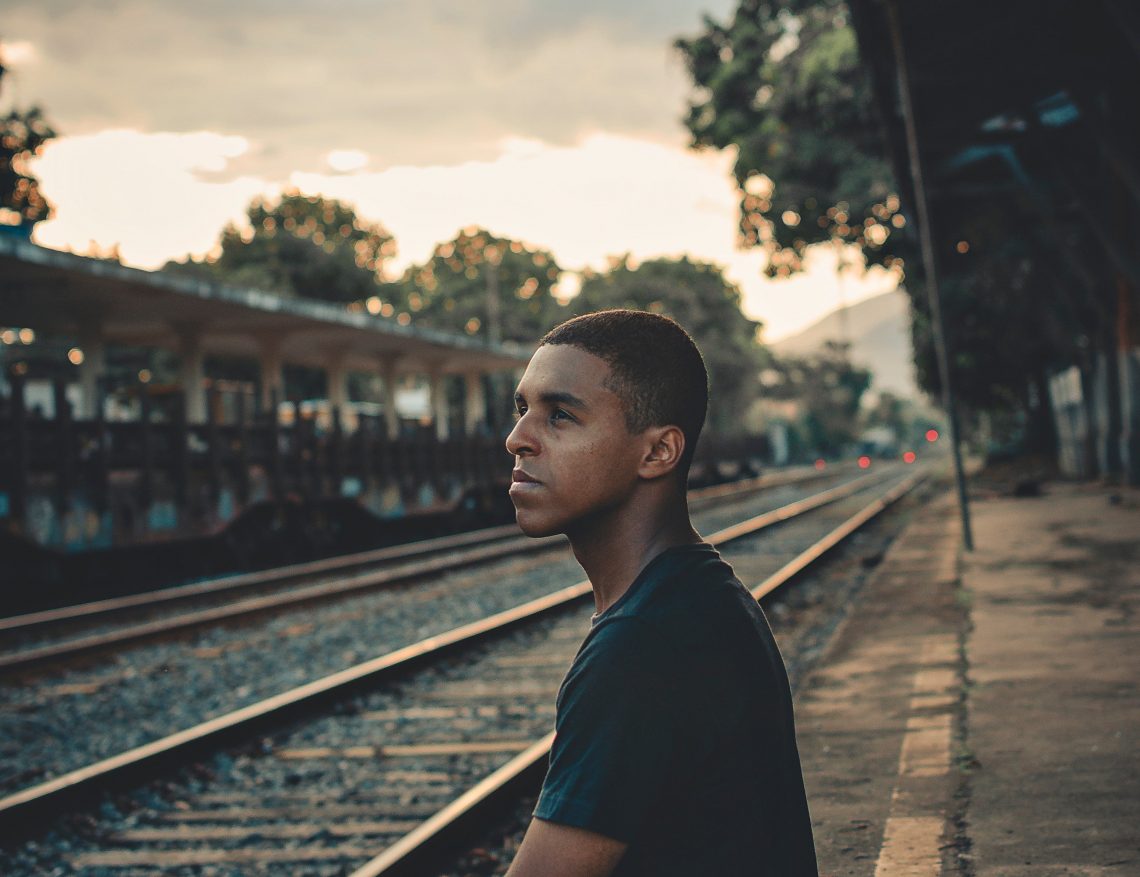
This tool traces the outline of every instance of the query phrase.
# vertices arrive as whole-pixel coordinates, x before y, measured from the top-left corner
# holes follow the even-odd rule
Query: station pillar
[[[380,366],[380,373],[383,397],[383,408],[387,438],[392,439],[399,438],[399,421],[395,403],[398,376],[397,371],[397,360],[393,357],[386,357],[381,359]]]
[[[467,435],[472,436],[479,434],[485,422],[486,416],[486,397],[484,391],[482,374],[478,372],[469,372],[464,375],[465,403],[465,426]]]
[[[440,368],[433,368],[429,374],[430,384],[430,404],[436,438],[441,441],[446,440],[449,436],[449,416],[446,391],[446,377]]]
[[[186,418],[189,423],[205,423],[207,419],[207,404],[205,388],[204,357],[201,330],[197,328],[181,327],[176,330],[179,337],[180,369],[180,381],[185,395],[186,405]]]
[[[85,419],[94,419],[97,415],[97,408],[100,403],[100,392],[99,381],[105,371],[106,363],[106,345],[101,332],[97,329],[79,335],[79,346],[84,358],[78,367],[79,382],[82,397],[78,417]]]
[[[326,369],[329,405],[341,409],[342,415],[349,401],[348,382],[348,372],[343,357],[335,355],[330,355]]]
[[[1140,486],[1140,348],[1120,350],[1119,357],[1123,428],[1121,438],[1122,451],[1125,463],[1124,467],[1125,483],[1134,486]]]
[[[273,408],[275,394],[278,402],[284,401],[281,344],[280,338],[273,336],[263,336],[259,339],[260,403],[262,411],[269,411]],[[272,414],[276,419],[276,411]]]

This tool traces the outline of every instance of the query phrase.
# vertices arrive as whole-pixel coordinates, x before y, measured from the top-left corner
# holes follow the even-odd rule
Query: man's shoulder
[[[701,543],[672,550],[660,560],[656,568],[629,601],[614,617],[635,620],[646,630],[653,630],[672,638],[685,631],[697,635],[705,627],[722,630],[734,628],[733,620],[749,627],[757,618],[755,602],[736,576],[734,571],[713,546]]]
[[[618,664],[628,667],[634,667],[657,659],[663,641],[658,627],[640,613],[616,616],[602,620],[590,631],[575,661],[575,666],[595,663]]]
[[[635,675],[665,675],[674,680],[720,670],[723,665],[752,661],[760,650],[766,651],[772,635],[758,605],[717,552],[708,545],[708,550],[683,552],[642,584],[634,598],[598,620],[587,638],[574,668],[585,675],[604,668],[627,680]]]

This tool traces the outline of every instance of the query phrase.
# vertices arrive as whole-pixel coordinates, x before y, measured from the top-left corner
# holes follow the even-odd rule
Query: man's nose
[[[515,456],[520,456],[527,453],[534,453],[534,443],[528,432],[525,414],[515,424],[506,440],[506,451]]]

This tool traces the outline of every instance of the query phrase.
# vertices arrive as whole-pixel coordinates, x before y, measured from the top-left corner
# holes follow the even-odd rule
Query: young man
[[[555,741],[541,797],[508,877],[601,877],[605,875],[668,877],[817,877],[815,854],[796,745],[787,677],[768,625],[756,602],[713,548],[702,541],[690,523],[686,499],[686,476],[707,406],[707,375],[700,353],[683,329],[667,317],[614,309],[571,319],[544,336],[516,391],[517,422],[506,443],[516,462],[510,492],[522,530],[533,537],[565,532],[593,587],[597,614],[558,694]]]

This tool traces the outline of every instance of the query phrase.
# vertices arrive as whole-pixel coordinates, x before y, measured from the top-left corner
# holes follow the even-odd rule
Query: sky
[[[780,340],[837,307],[894,288],[890,275],[849,268],[841,279],[829,246],[810,258],[808,273],[790,280],[770,281],[762,276],[763,255],[736,249],[737,203],[729,153],[690,151],[682,120],[692,88],[672,40],[700,32],[703,14],[725,21],[736,6],[735,0],[466,0],[328,0],[319,4],[294,0],[5,0],[0,46],[7,67],[0,109],[40,104],[59,133],[32,166],[57,214],[35,228],[38,244],[81,252],[117,245],[125,263],[145,268],[211,249],[226,222],[241,222],[250,198],[293,188],[351,201],[362,216],[394,233],[400,251],[389,271],[426,259],[434,246],[471,224],[551,250],[565,269],[605,268],[608,257],[629,252],[637,260],[682,254],[721,265],[743,291],[744,312],[765,323],[764,340]]]

